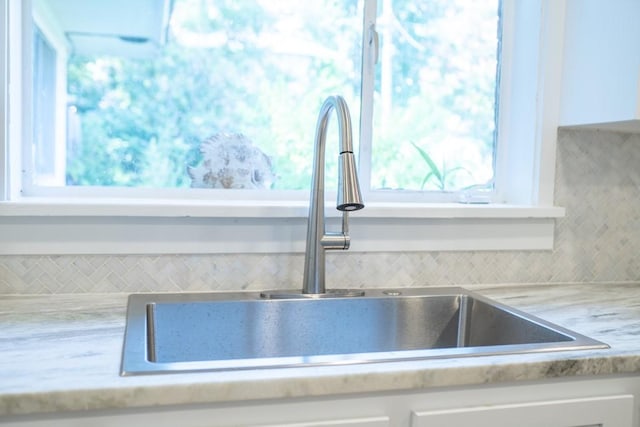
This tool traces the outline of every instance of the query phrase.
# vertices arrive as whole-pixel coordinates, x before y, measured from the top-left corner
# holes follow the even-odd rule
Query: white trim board
[[[306,218],[197,218],[129,217],[2,217],[0,223],[0,255],[111,254],[179,254],[228,253],[299,253],[304,251],[306,231]],[[401,219],[352,217],[351,222],[351,252],[362,252],[485,250],[549,250],[553,248],[554,218],[513,218],[509,219],[483,218],[411,218]],[[327,230],[339,230],[339,217],[328,220]]]

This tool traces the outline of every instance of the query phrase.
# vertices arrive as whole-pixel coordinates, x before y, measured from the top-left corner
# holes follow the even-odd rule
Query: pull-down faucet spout
[[[353,150],[351,122],[348,106],[341,96],[331,96],[323,103],[318,118],[316,129],[311,193],[309,211],[302,292],[280,291],[266,291],[261,293],[261,297],[270,299],[307,297],[313,298],[360,296],[365,294],[360,290],[336,289],[329,290],[325,289],[325,251],[335,249],[347,250],[351,244],[348,232],[348,212],[364,208],[357,175]],[[337,209],[342,211],[342,232],[326,232],[324,211],[325,159],[326,138],[329,116],[334,109],[338,118],[339,141],[339,160]]]
[[[320,110],[316,128],[313,171],[306,244],[305,263],[302,294],[315,295],[325,294],[325,250],[336,249],[348,249],[350,245],[350,238],[348,234],[348,212],[364,208],[357,175],[353,150],[351,122],[348,106],[341,96],[330,96],[323,104]],[[324,203],[325,165],[325,151],[329,114],[334,109],[338,120],[340,158],[339,163],[337,209],[343,212],[342,231],[338,233],[325,231]]]

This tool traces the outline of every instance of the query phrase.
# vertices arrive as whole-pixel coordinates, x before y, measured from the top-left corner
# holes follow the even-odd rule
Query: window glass
[[[34,42],[33,57],[34,66],[33,85],[34,106],[33,111],[33,142],[35,155],[33,160],[38,173],[36,179],[40,183],[49,181],[55,173],[55,125],[56,55],[55,51],[40,31],[36,29],[33,35]]]
[[[120,2],[49,0],[44,2],[65,32],[72,47],[67,66],[68,105],[66,175],[64,186],[187,187],[303,189],[309,186],[316,118],[321,104],[327,96],[340,93],[347,101],[358,130],[362,5],[355,1],[344,1],[190,0],[167,1],[169,11],[164,18],[157,13],[161,1]]]
[[[205,187],[210,188],[309,189],[316,119],[321,104],[328,95],[342,94],[350,105],[356,150],[359,124],[363,9],[376,3],[359,0],[305,2],[295,0],[33,0],[69,43],[66,64],[66,94],[65,122],[66,146],[58,148],[66,157],[64,177],[54,181],[32,181],[39,186],[93,186],[163,188]],[[451,191],[475,185],[492,187],[495,144],[495,95],[498,54],[498,0],[428,0],[378,0],[377,28],[380,42],[375,84],[373,125],[373,141],[361,141],[371,146],[372,157],[359,160],[369,165],[371,189],[394,189]],[[36,139],[33,149],[34,177],[45,174],[47,163],[39,160],[55,155]],[[336,156],[330,155],[337,131],[330,129],[327,143],[328,187],[334,186]],[[47,106],[38,97],[34,101],[34,115],[44,115],[36,106]],[[33,66],[36,76],[49,69],[36,61]]]
[[[371,178],[372,188],[422,190],[458,190],[472,185],[491,186],[494,173],[496,75],[498,62],[498,2],[494,0],[462,1],[438,0],[422,1],[400,0],[380,0],[377,24],[380,37],[379,68],[376,79]]]

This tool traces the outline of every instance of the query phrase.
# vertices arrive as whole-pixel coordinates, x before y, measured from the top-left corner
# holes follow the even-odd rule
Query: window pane
[[[34,66],[33,81],[33,139],[34,163],[38,173],[34,178],[38,183],[47,182],[55,173],[55,100],[56,78],[56,53],[46,40],[40,31],[36,28],[33,35],[34,44],[33,57]]]
[[[255,0],[138,0],[132,1],[42,0],[63,30],[71,45],[67,76],[68,104],[66,181],[63,185],[78,186],[187,187],[305,189],[309,187],[316,119],[321,104],[328,95],[340,94],[348,101],[356,131],[359,113],[362,1],[316,1],[312,2]],[[327,161],[336,163],[330,149],[338,143],[328,140]]]
[[[378,29],[380,36],[379,70],[377,74],[374,115],[372,173],[372,187],[378,189],[385,188],[419,190],[456,190],[473,185],[492,185],[494,157],[495,99],[498,41],[498,0],[437,0],[423,1],[401,0],[379,0]]]

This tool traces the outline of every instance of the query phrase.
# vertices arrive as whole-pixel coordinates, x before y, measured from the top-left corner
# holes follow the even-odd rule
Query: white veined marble
[[[277,369],[234,372],[159,375],[155,376],[119,377],[119,370],[125,322],[126,294],[32,296],[5,296],[0,301],[0,415],[118,408],[276,398],[320,396],[334,394],[402,390],[420,390],[441,386],[456,386],[534,380],[583,375],[636,374],[640,369],[640,284],[612,284],[605,286],[599,285],[469,286],[479,293],[609,344],[612,348],[608,350],[545,353],[513,356],[498,356],[313,368]]]

